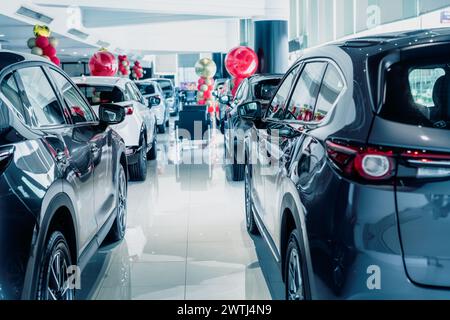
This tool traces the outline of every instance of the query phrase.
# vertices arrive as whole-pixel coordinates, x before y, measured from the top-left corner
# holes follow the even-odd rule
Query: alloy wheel
[[[118,215],[117,219],[118,219],[119,226],[118,226],[121,233],[124,233],[126,228],[127,212],[127,190],[126,179],[125,174],[123,169],[121,169],[119,174],[118,197]]]
[[[71,264],[67,252],[61,249],[57,249],[53,254],[50,260],[46,287],[46,291],[44,295],[44,300],[74,300],[74,289],[70,287],[68,271],[68,268]]]
[[[287,279],[288,290],[287,295],[288,300],[305,300],[303,279],[301,267],[299,254],[298,250],[294,248],[291,252],[289,258],[288,270]]]

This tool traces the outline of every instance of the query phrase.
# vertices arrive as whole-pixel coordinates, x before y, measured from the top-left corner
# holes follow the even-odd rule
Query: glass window
[[[255,84],[254,87],[254,98],[258,100],[267,100],[265,101],[272,99],[276,91],[281,80],[282,79],[271,79],[269,80],[261,81]]]
[[[134,83],[130,83],[131,90],[133,91],[133,95],[134,95],[136,99],[135,100],[139,102],[141,102],[143,99],[142,95],[137,87]]]
[[[118,103],[125,102],[125,96],[123,92],[117,87],[113,86],[98,86],[94,85],[78,84],[78,86],[81,91],[87,99],[89,103],[93,106],[101,104],[114,103]]]
[[[448,59],[444,58],[440,59],[435,57],[433,61],[428,65],[421,63],[419,58],[415,64],[414,61],[399,63],[393,66],[387,74],[386,83],[386,96],[385,103],[382,109],[381,116],[392,121],[418,126],[429,127],[439,129],[450,130],[450,101],[448,93],[450,89],[450,69]]]
[[[421,14],[424,13],[440,9],[446,7],[450,6],[450,1],[448,0],[420,0],[420,12]]]
[[[289,104],[288,111],[286,114],[286,119],[302,121],[314,121],[314,110],[319,92],[325,68],[327,64],[324,62],[314,62],[306,64],[306,65],[298,81]]]
[[[137,86],[140,91],[142,95],[152,95],[156,93],[156,90],[154,85],[149,83],[141,83],[137,84]]]
[[[236,106],[243,102],[247,96],[248,90],[248,81],[246,78],[240,85],[236,93],[236,94],[235,98],[233,102],[233,106]]]
[[[30,119],[30,125],[34,127],[60,125],[65,123],[65,122],[61,107],[53,90],[48,80],[43,71],[40,67],[32,67],[28,68],[20,69],[17,72],[24,87],[24,104]]]
[[[288,100],[290,91],[299,69],[299,66],[296,66],[286,77],[276,93],[273,98],[267,112],[266,118],[271,119],[282,119],[284,115],[284,109]]]
[[[334,65],[329,64],[322,83],[315,109],[313,121],[318,122],[324,119],[327,114],[336,103],[339,96],[342,92],[345,86],[344,82],[339,72]]]
[[[83,98],[78,92],[74,86],[61,74],[55,70],[51,69],[50,71],[54,79],[56,84],[62,95],[67,108],[70,112],[71,117],[74,123],[92,122],[96,120],[95,116],[89,105],[85,102]]]
[[[169,80],[158,80],[158,84],[159,83],[162,90],[166,97],[166,98],[173,97],[174,93],[174,89],[171,81]]]
[[[15,110],[17,115],[25,122],[24,115],[24,111],[22,101],[20,97],[20,93],[16,82],[14,78],[13,73],[9,73],[11,74],[6,75],[2,81],[0,85],[2,93],[11,104]]]

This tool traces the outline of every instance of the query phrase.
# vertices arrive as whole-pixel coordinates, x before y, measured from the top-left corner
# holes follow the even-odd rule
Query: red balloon
[[[118,69],[118,63],[113,54],[107,51],[99,51],[92,56],[89,62],[89,68],[92,76],[113,76],[117,73]]]
[[[54,56],[50,57],[51,60],[55,65],[60,66],[60,59],[58,57]]]
[[[205,91],[204,94],[204,99],[207,100],[211,98],[212,96],[211,91],[207,90],[209,91]]]
[[[43,49],[43,53],[51,58],[51,57],[55,57],[56,55],[56,50],[53,46],[49,45]]]
[[[48,45],[49,47],[49,39],[46,37],[42,36],[38,36],[35,41],[36,46],[44,50]]]
[[[207,81],[203,78],[200,78],[198,81],[198,82],[200,86],[205,84],[206,82]]]
[[[213,91],[214,90],[214,86],[212,85],[211,84],[208,88],[209,91]]]
[[[206,100],[199,100],[198,103],[200,105],[205,105],[206,104]]]
[[[255,74],[258,69],[259,64],[257,55],[254,50],[248,47],[241,46],[233,49],[228,53],[225,59],[225,63],[227,71],[235,78],[247,78]]]

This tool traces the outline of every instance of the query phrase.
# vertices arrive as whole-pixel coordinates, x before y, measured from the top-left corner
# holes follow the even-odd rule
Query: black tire
[[[158,127],[158,131],[160,134],[164,134],[166,131],[166,127],[164,123],[163,125],[159,125]]]
[[[59,231],[54,231],[50,236],[45,245],[44,253],[41,262],[39,274],[36,299],[41,300],[75,300],[75,288],[70,286],[69,275],[68,268],[73,265],[70,250],[67,242],[63,234]]]
[[[296,229],[291,233],[285,255],[285,266],[284,270],[285,288],[286,300],[308,300],[310,299],[308,278],[307,273],[306,259],[305,258],[303,242],[300,232]],[[297,264],[299,268],[296,267]]]
[[[147,157],[146,144],[144,139],[142,139],[142,141],[139,152],[138,158],[138,162],[135,164],[129,166],[129,170],[130,178],[133,181],[145,181],[147,176]]]
[[[117,193],[116,214],[116,218],[112,227],[106,239],[107,243],[112,243],[117,242],[122,240],[125,236],[127,221],[127,182],[126,177],[125,170],[122,165],[120,165],[118,174],[117,185]]]
[[[231,167],[232,173],[232,181],[239,182],[244,180],[245,168],[245,162],[244,164],[240,164],[239,165],[238,160],[240,153],[238,149],[237,142],[237,140],[235,140],[235,144],[234,149],[235,149],[233,163]]]
[[[147,159],[150,160],[156,160],[157,158],[157,144],[156,137],[153,142],[150,150],[147,154]]]
[[[245,203],[246,223],[247,231],[252,235],[258,235],[259,231],[256,223],[255,220],[253,209],[253,203],[251,195],[251,176],[250,172],[252,166],[249,165],[245,166]]]

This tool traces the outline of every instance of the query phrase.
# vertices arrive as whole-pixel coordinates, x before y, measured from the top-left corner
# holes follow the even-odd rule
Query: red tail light
[[[391,150],[388,151],[372,147],[361,147],[327,141],[327,150],[328,156],[332,163],[348,177],[359,178],[371,181],[386,181],[392,179],[395,175],[395,167],[394,152]]]
[[[134,108],[131,106],[127,107],[125,109],[125,114],[128,115],[133,115],[134,111]]]

